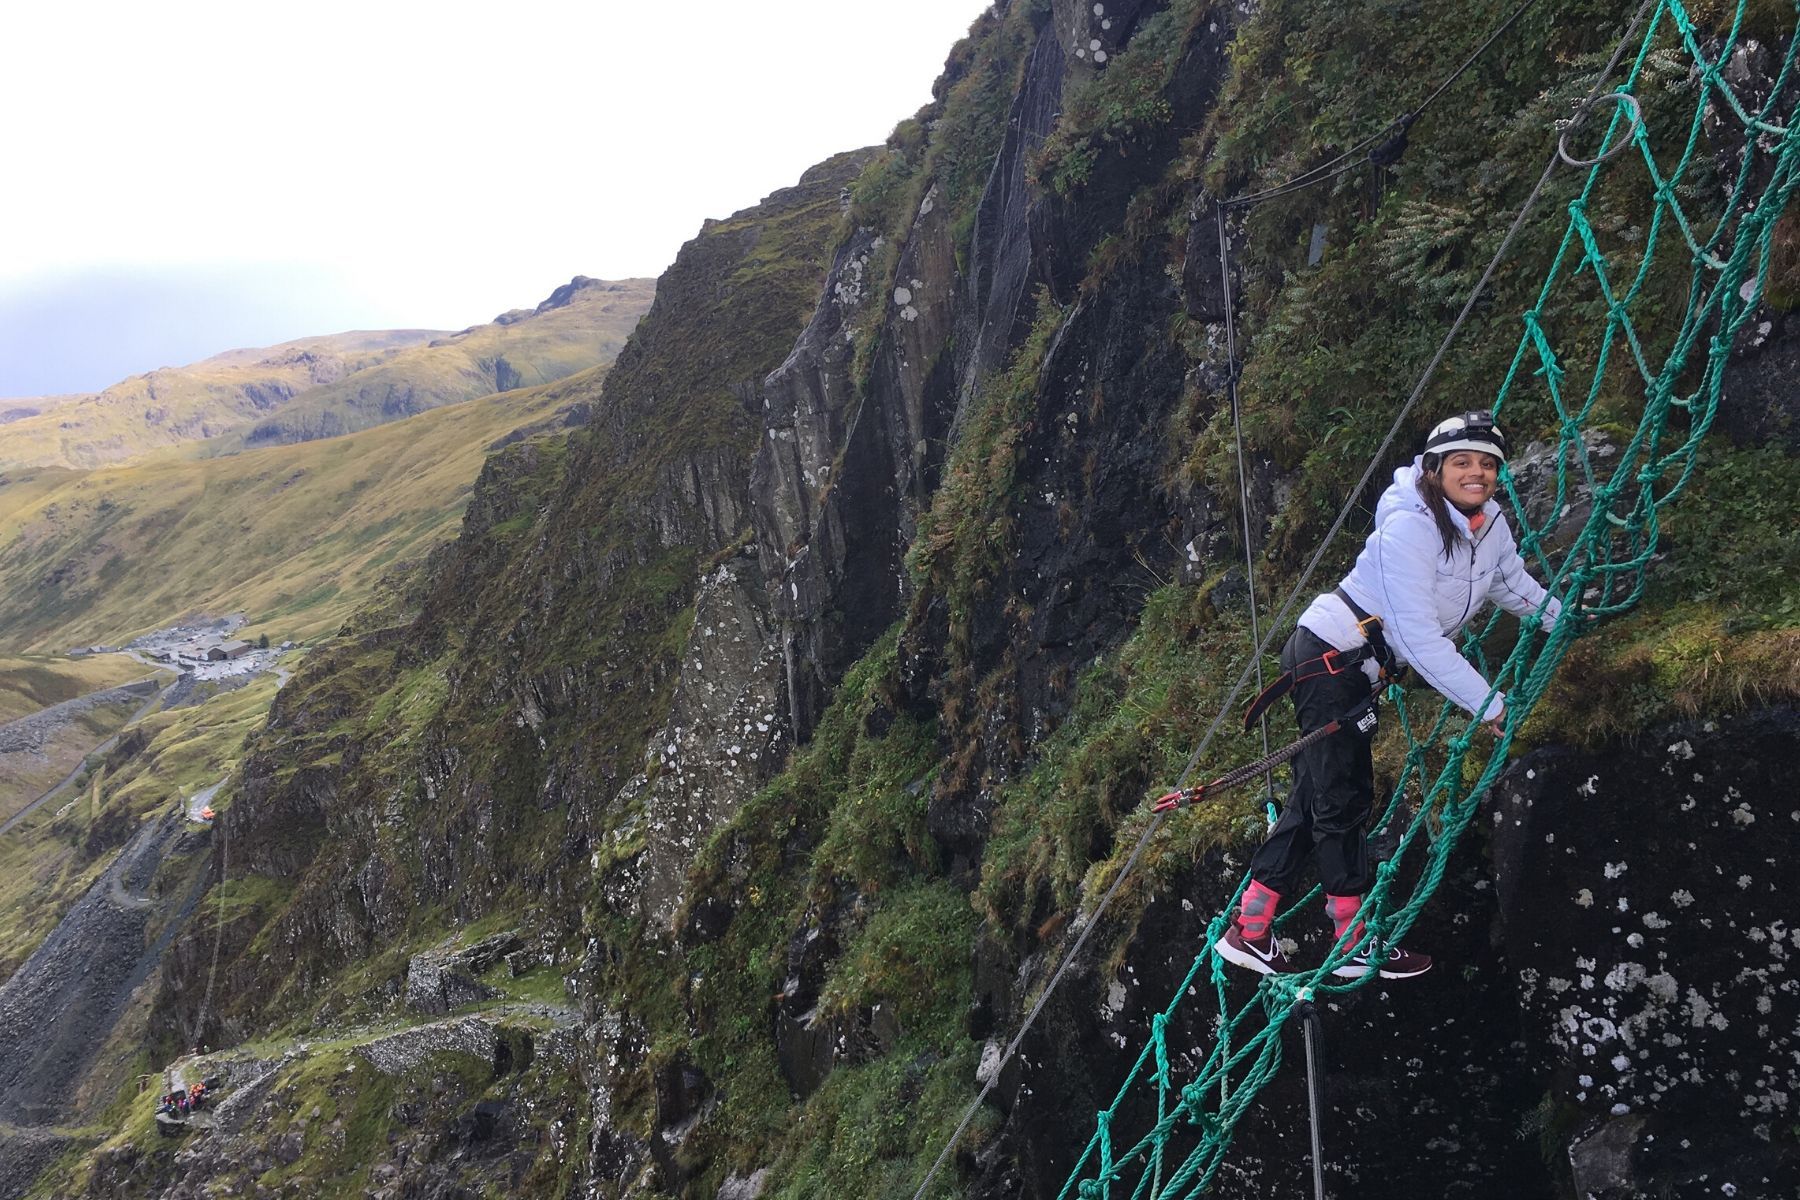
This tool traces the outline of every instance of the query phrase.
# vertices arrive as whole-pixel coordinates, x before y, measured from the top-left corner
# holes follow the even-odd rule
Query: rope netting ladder
[[[1509,406],[1556,428],[1553,491],[1534,524],[1510,474],[1502,478],[1519,523],[1519,547],[1564,606],[1553,629],[1527,619],[1505,661],[1491,665],[1482,654],[1500,614],[1468,633],[1463,646],[1506,695],[1505,729],[1480,761],[1477,725],[1446,702],[1433,713],[1412,713],[1399,687],[1388,691],[1408,748],[1380,828],[1397,829],[1409,787],[1420,795],[1364,900],[1362,939],[1335,944],[1321,963],[1306,972],[1262,977],[1251,1000],[1232,1011],[1225,966],[1208,948],[1197,957],[1166,1008],[1153,1015],[1148,1039],[1061,1191],[1062,1197],[1150,1199],[1197,1196],[1210,1188],[1239,1122],[1282,1064],[1282,1030],[1298,1006],[1364,986],[1378,975],[1339,980],[1332,971],[1375,940],[1399,942],[1436,891],[1481,799],[1504,768],[1516,730],[1527,720],[1581,629],[1593,616],[1621,612],[1637,604],[1660,537],[1659,514],[1686,488],[1717,410],[1731,348],[1761,301],[1777,226],[1800,179],[1800,131],[1778,109],[1794,71],[1796,38],[1791,36],[1773,86],[1760,110],[1748,108],[1721,71],[1741,45],[1742,0],[1727,32],[1710,44],[1680,0],[1650,0],[1631,29],[1643,29],[1630,70],[1616,90],[1587,104],[1577,118],[1610,116],[1601,150],[1591,159],[1574,158],[1563,135],[1562,161],[1587,171],[1536,301],[1523,315],[1524,333],[1490,406],[1504,420]],[[1179,1085],[1172,1072],[1169,1026],[1204,977],[1217,1001],[1216,1040],[1193,1078]],[[1690,119],[1669,123],[1672,161],[1660,160],[1637,90],[1654,88],[1677,54],[1697,95]],[[1627,180],[1625,165],[1642,166],[1652,208],[1637,237],[1611,239],[1592,213],[1604,180]],[[1693,215],[1711,189],[1701,155],[1709,118],[1742,132],[1735,177],[1716,180],[1725,202],[1709,223]],[[1634,431],[1599,463],[1589,436],[1604,419],[1617,431],[1621,388],[1641,397]],[[1553,534],[1579,489],[1592,497],[1592,510],[1573,539]],[[1666,304],[1670,255],[1687,256],[1686,306]],[[1559,352],[1553,328],[1578,310],[1587,325],[1566,355]],[[1570,388],[1570,358],[1592,363],[1586,390]],[[1207,929],[1206,947],[1224,933],[1237,896]],[[1148,1129],[1131,1137],[1121,1125],[1154,1108]],[[1310,907],[1312,896],[1290,906],[1278,926]],[[1403,870],[1418,880],[1403,896]],[[1653,272],[1661,250],[1665,273]]]

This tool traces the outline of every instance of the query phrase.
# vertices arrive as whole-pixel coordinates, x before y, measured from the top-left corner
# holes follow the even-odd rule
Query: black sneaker
[[[1369,973],[1371,956],[1378,964],[1380,977],[1390,979],[1403,979],[1417,976],[1429,971],[1433,960],[1427,955],[1406,950],[1401,947],[1376,941],[1368,952],[1355,955],[1332,971],[1335,976],[1347,978],[1360,978]]]
[[[1262,974],[1287,973],[1290,969],[1290,962],[1272,931],[1255,940],[1246,938],[1235,922],[1214,945],[1214,949],[1225,961]]]

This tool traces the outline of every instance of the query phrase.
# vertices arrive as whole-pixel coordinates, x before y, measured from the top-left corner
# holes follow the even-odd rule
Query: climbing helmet
[[[1503,462],[1507,459],[1507,439],[1495,423],[1492,413],[1486,410],[1471,410],[1444,420],[1432,429],[1423,448],[1426,455],[1441,456],[1460,450],[1469,450],[1491,454]]]

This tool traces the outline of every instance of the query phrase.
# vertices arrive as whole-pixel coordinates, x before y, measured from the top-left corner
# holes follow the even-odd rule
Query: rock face
[[[1495,930],[1517,993],[1530,1064],[1548,1087],[1544,1098],[1582,1126],[1568,1153],[1580,1187],[1602,1197],[1711,1191],[1730,1183],[1739,1195],[1782,1195],[1800,1190],[1800,1166],[1780,1136],[1800,1087],[1800,920],[1786,869],[1800,847],[1800,805],[1786,769],[1800,743],[1800,711],[1779,709],[1650,731],[1639,744],[1601,757],[1557,748],[1528,755],[1510,770],[1497,796],[1491,845],[1498,910]]]
[[[1555,1195],[1570,1185],[1601,1200],[1648,1195],[1791,1195],[1800,1187],[1800,1164],[1782,1133],[1799,1080],[1800,981],[1794,979],[1797,917],[1783,867],[1800,848],[1800,818],[1785,767],[1800,747],[1800,712],[1785,706],[1733,718],[1652,729],[1638,743],[1597,752],[1545,748],[1514,763],[1487,802],[1483,854],[1459,865],[1408,940],[1438,957],[1427,976],[1369,987],[1323,1005],[1327,1175],[1333,1196],[1382,1198],[1399,1177],[1422,1195]],[[1146,1042],[1150,1017],[1178,993],[1210,918],[1239,878],[1240,862],[1205,860],[1148,908],[1113,983],[1086,975],[1075,994],[1054,1003],[1021,1051],[1023,1067],[998,1100],[1009,1119],[976,1193],[984,1197],[1056,1195],[1128,1065],[1117,1049]],[[1288,1063],[1241,1124],[1215,1194],[1238,1198],[1307,1193],[1311,1180],[1300,1030],[1285,1032]],[[1178,1007],[1169,1038],[1177,1073],[1199,1066],[1182,1046],[1211,1047],[1211,988],[1201,987]],[[1300,923],[1302,964],[1325,952],[1323,915]],[[1127,1110],[1119,1132],[1149,1124],[1155,1113]],[[1247,982],[1229,979],[1234,1007],[1250,995]]]
[[[146,899],[167,846],[182,834],[181,819],[167,816],[147,823],[42,944],[0,988],[0,1123],[15,1125],[53,1125],[68,1094],[73,1092],[137,987],[152,973],[173,934],[173,928],[151,941],[147,936],[154,907]]]
[[[687,655],[668,721],[650,743],[654,780],[647,773],[626,784],[627,793],[643,795],[645,832],[641,902],[652,929],[672,933],[672,922],[684,896],[687,872],[708,831],[728,822],[751,792],[777,770],[787,746],[780,642],[773,632],[759,570],[753,562],[739,557],[724,562],[700,583]]]
[[[483,940],[472,946],[456,950],[443,948],[413,957],[408,964],[404,992],[405,1004],[416,1012],[433,1015],[442,1014],[461,1006],[490,998],[494,993],[476,978],[507,955],[519,949],[522,943],[518,933],[509,931]]]

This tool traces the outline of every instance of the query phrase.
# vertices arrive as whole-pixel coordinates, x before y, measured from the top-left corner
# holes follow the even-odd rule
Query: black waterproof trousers
[[[1285,897],[1295,890],[1309,854],[1316,854],[1320,880],[1329,896],[1361,896],[1370,883],[1365,827],[1373,809],[1372,742],[1376,727],[1375,706],[1368,708],[1368,716],[1304,749],[1294,760],[1292,792],[1277,822],[1251,861],[1251,877]],[[1296,683],[1292,693],[1302,734],[1320,728],[1367,698],[1373,686],[1358,664],[1335,675],[1318,674]],[[1280,664],[1285,672],[1322,655],[1332,647],[1305,628],[1298,626],[1283,648]]]

